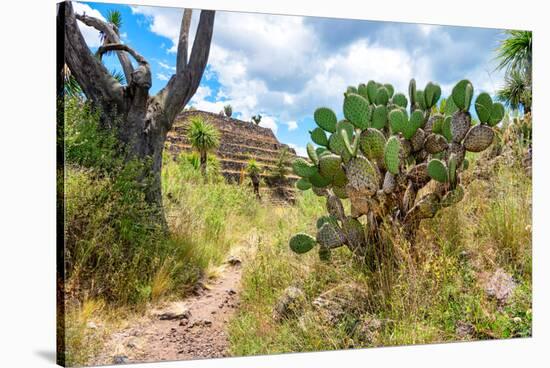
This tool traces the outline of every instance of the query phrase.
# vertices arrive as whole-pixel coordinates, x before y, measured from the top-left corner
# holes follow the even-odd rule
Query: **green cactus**
[[[395,175],[399,173],[401,144],[396,136],[391,136],[386,143],[384,151],[384,162],[386,167],[389,172]]]
[[[455,105],[462,111],[468,111],[470,106],[473,95],[473,87],[470,81],[465,79],[457,83],[454,87],[452,91],[452,98]]]
[[[366,157],[370,159],[382,159],[384,155],[384,150],[386,142],[386,139],[384,135],[380,130],[372,128],[368,128],[361,133],[360,146],[361,150]]]
[[[379,85],[375,82],[371,80],[371,81],[368,82],[366,87],[367,89],[368,101],[373,104],[375,103],[376,99],[376,97]]]
[[[427,170],[428,168],[428,173],[432,179],[433,179],[439,182],[445,183],[449,180],[448,173],[448,169],[445,163],[438,159],[433,159],[428,163]]]
[[[379,105],[375,107],[375,108],[372,115],[372,122],[371,126],[374,128],[381,130],[386,126],[388,115],[387,107],[384,105]]]
[[[333,178],[338,172],[342,170],[341,167],[342,160],[340,156],[334,154],[324,155],[324,156],[320,158],[319,163],[320,174],[325,177],[329,178]]]
[[[314,146],[310,143],[309,142],[306,146],[306,149],[308,156],[312,162],[316,165],[320,164],[319,163],[319,158],[316,151]]]
[[[309,251],[316,245],[316,239],[307,234],[303,233],[298,233],[291,238],[289,242],[290,247],[293,252],[300,254],[306,253]]]
[[[424,91],[424,95],[425,103],[426,107],[430,109],[431,108],[437,104],[437,102],[441,96],[441,87],[438,85],[431,82],[429,82],[426,87]]]
[[[322,128],[318,127],[309,132],[311,133],[310,134],[312,141],[318,145],[328,147],[329,143],[329,139],[328,141],[325,131]]]
[[[297,189],[304,191],[310,189],[312,186],[311,182],[306,178],[300,178],[295,184]]]
[[[409,119],[406,112],[404,109],[395,109],[390,112],[389,116],[390,122],[393,132],[401,132],[406,139],[411,139],[419,128],[422,126],[424,119],[424,114],[419,110],[414,110]]]
[[[314,119],[317,125],[324,130],[333,134],[336,130],[337,118],[335,113],[329,108],[322,107],[315,110],[314,115]]]
[[[369,124],[370,107],[368,101],[364,98],[358,94],[352,93],[346,94],[344,99],[343,110],[345,118],[349,121],[356,127],[360,129],[366,129]]]
[[[314,165],[312,165],[305,160],[301,158],[297,158],[292,164],[292,167],[295,174],[301,177],[305,178],[309,178],[316,173],[317,173],[317,167]]]
[[[335,113],[324,106],[314,111],[314,120],[318,126],[310,132],[312,140],[319,148],[307,143],[306,150],[311,163],[302,158],[295,159],[292,169],[300,177],[295,186],[301,190],[311,189],[315,194],[326,198],[327,215],[318,219],[316,239],[306,234],[298,234],[290,240],[291,249],[298,253],[305,253],[319,243],[319,258],[329,262],[332,249],[345,245],[358,257],[364,257],[371,270],[376,270],[374,256],[385,249],[385,221],[390,221],[391,229],[401,227],[409,241],[413,242],[421,219],[433,217],[440,209],[454,205],[464,198],[464,189],[461,184],[461,173],[468,168],[465,152],[480,152],[490,147],[495,134],[492,127],[504,118],[504,106],[494,103],[488,94],[480,94],[475,100],[475,108],[481,124],[472,126],[469,110],[472,101],[473,87],[468,80],[462,80],[455,85],[450,96],[442,99],[440,86],[430,81],[423,90],[418,90],[413,78],[409,83],[408,96],[394,90],[392,86],[371,81],[348,88],[343,99],[343,113],[345,120],[338,121]],[[350,206],[344,206],[341,200],[349,201]],[[424,194],[417,200],[418,192]],[[351,210],[348,216],[346,208]]]
[[[406,108],[408,103],[408,102],[405,95],[401,93],[396,93],[392,98],[392,103],[397,106],[402,108]]]

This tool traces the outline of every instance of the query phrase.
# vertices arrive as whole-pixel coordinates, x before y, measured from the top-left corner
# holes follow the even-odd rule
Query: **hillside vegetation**
[[[66,104],[65,144],[67,163],[65,174],[66,224],[66,324],[67,364],[85,365],[100,349],[107,336],[133,316],[160,302],[185,297],[199,280],[216,277],[217,268],[236,248],[246,248],[240,308],[230,326],[231,354],[242,355],[440,342],[453,340],[522,337],[531,335],[531,181],[521,165],[524,149],[517,140],[512,142],[507,161],[472,157],[465,200],[422,224],[414,250],[405,239],[395,237],[391,252],[400,259],[399,265],[386,264],[377,272],[371,272],[343,248],[335,251],[330,263],[321,262],[316,254],[298,256],[288,249],[288,239],[298,231],[312,231],[316,219],[326,211],[324,199],[309,191],[299,194],[295,206],[283,206],[257,200],[248,182],[241,186],[227,184],[219,174],[214,156],[209,158],[207,179],[201,175],[196,156],[165,157],[162,176],[165,211],[169,230],[153,225],[155,209],[146,204],[139,189],[132,185],[134,176],[143,174],[146,163],[120,162],[111,153],[117,148],[113,140],[97,131],[98,115],[74,99]],[[342,285],[352,285],[362,296],[361,303],[352,304],[335,320],[328,319],[313,302],[320,295]],[[486,281],[499,269],[513,276],[515,286],[512,297],[504,304],[487,295]],[[303,290],[304,298],[295,313],[281,319],[273,319],[274,308],[287,287],[293,285]],[[475,169],[481,165],[490,169],[486,177],[477,178]],[[253,244],[248,241],[253,234],[256,240]],[[90,328],[90,323],[102,328]]]

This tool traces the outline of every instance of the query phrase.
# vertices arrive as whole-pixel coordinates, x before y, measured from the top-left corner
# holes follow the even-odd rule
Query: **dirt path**
[[[239,303],[238,298],[240,289],[241,265],[240,258],[230,257],[219,271],[219,277],[199,285],[193,295],[181,301],[168,303],[147,312],[146,315],[136,321],[131,321],[128,327],[111,335],[102,352],[92,363],[98,365],[107,364],[128,363],[222,357],[226,356],[228,352],[227,324]]]

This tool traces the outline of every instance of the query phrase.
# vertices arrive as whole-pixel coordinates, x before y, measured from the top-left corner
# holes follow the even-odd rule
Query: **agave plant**
[[[309,133],[314,144],[307,143],[308,161],[299,157],[293,163],[293,170],[300,178],[295,185],[301,190],[311,190],[318,195],[326,197],[327,215],[318,219],[316,237],[301,232],[290,239],[290,248],[297,253],[308,252],[318,245],[319,256],[324,260],[329,259],[332,249],[346,245],[357,257],[363,257],[370,266],[389,240],[381,229],[386,226],[403,232],[413,245],[421,220],[435,216],[440,209],[451,206],[462,200],[465,191],[461,183],[461,173],[469,167],[465,152],[481,152],[490,146],[494,137],[493,127],[501,121],[505,112],[502,104],[493,102],[488,93],[479,94],[474,105],[480,124],[474,125],[469,111],[474,93],[473,85],[467,79],[458,82],[445,102],[442,113],[433,108],[441,97],[441,86],[431,82],[422,90],[417,89],[414,78],[409,85],[408,98],[402,93],[395,93],[392,85],[370,81],[357,87],[349,87],[344,95],[343,108],[344,119],[339,121],[334,111],[323,106],[314,111],[314,120],[318,126]],[[350,213],[345,212],[342,200],[350,201]]]
[[[200,159],[200,168],[203,176],[206,176],[207,154],[218,147],[220,143],[220,133],[214,126],[199,117],[192,117],[187,132],[187,138],[190,142],[192,147],[199,153]]]

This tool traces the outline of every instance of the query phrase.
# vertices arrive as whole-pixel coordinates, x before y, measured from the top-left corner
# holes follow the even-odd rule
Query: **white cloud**
[[[287,125],[288,131],[293,131],[297,129],[298,127],[298,125],[296,121],[295,120],[291,120],[284,123]]]
[[[307,151],[305,147],[296,145],[297,144],[289,143],[288,142],[288,146],[296,151],[297,155],[304,157],[307,157]]]
[[[156,75],[158,79],[163,81],[167,81],[171,78],[167,75],[162,73],[157,73]]]
[[[92,27],[86,25],[79,21],[77,21],[81,32],[87,44],[91,48],[95,48],[101,45],[99,34],[100,35],[99,31]],[[76,14],[84,14],[100,19],[104,21],[106,20],[98,10],[92,8],[88,5],[83,3],[73,2],[73,8]]]
[[[157,62],[159,66],[165,69],[173,71],[176,71],[176,67],[175,66],[171,66],[165,62],[159,61]]]
[[[197,93],[191,102],[194,107],[217,113],[226,104],[231,104],[236,117],[249,121],[251,116],[260,113],[264,116],[261,125],[277,131],[278,122],[291,131],[298,128],[297,122],[306,117],[312,117],[314,109],[325,104],[341,115],[342,93],[346,87],[373,79],[385,83],[392,83],[397,91],[406,92],[409,80],[413,76],[420,88],[432,80],[441,83],[444,95],[448,95],[454,83],[463,77],[472,80],[477,91],[484,90],[493,91],[498,75],[489,76],[486,71],[489,60],[485,58],[471,59],[477,40],[474,34],[487,35],[481,31],[469,31],[432,25],[413,25],[387,24],[378,30],[362,27],[367,24],[353,21],[361,36],[348,39],[342,37],[338,47],[324,48],[322,36],[313,25],[318,21],[301,17],[225,12],[217,12],[208,66],[205,75],[206,80],[217,79],[221,86],[214,97],[210,90]],[[175,52],[182,14],[181,9],[132,6],[132,11],[148,17],[151,31],[167,38],[172,42],[166,46],[168,52]],[[200,12],[195,10],[192,21],[190,40],[193,41]],[[411,37],[419,42],[409,42]],[[165,69],[168,64],[158,64]],[[469,74],[463,75],[466,69]]]
[[[259,126],[266,128],[268,128],[272,130],[274,134],[276,134],[278,130],[278,127],[274,117],[270,116],[262,116],[261,122],[260,122]]]

